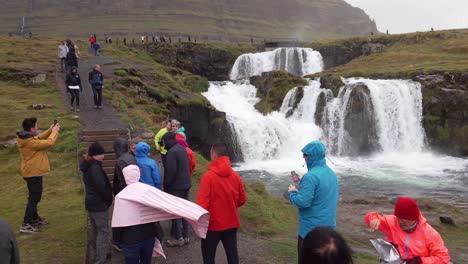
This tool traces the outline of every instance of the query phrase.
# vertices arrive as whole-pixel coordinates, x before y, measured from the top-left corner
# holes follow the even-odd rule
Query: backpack
[[[101,86],[102,84],[101,76],[102,76],[100,72],[93,72],[92,75],[91,84],[97,86]]]

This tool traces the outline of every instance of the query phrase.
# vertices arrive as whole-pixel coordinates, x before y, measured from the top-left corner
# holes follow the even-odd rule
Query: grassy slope
[[[6,0],[0,0],[4,11],[0,11],[1,18],[0,32],[18,31],[22,16],[26,15],[27,30],[37,34],[58,36],[59,35],[86,35],[95,32],[101,35],[105,32],[119,33],[136,35],[142,32],[162,31],[187,33],[192,35],[207,35],[219,37],[240,37],[246,39],[252,35],[261,38],[281,37],[285,38],[300,37],[307,39],[314,39],[325,37],[364,34],[375,30],[375,25],[363,11],[352,7],[341,0],[294,0],[290,1],[278,0],[232,1],[225,0],[215,1],[197,0],[185,1],[179,0],[167,1],[137,0],[86,0],[80,1],[64,0],[35,0],[34,10],[32,14],[27,13],[28,9],[27,0],[10,1]],[[74,28],[72,33],[69,28]]]
[[[6,82],[0,81],[0,117],[0,140],[14,138],[15,132],[21,130],[21,122],[24,117],[35,116],[39,118],[39,128],[46,129],[52,123],[54,119],[58,119],[62,126],[61,135],[56,145],[48,152],[52,169],[51,173],[44,178],[44,191],[42,200],[39,206],[39,213],[49,221],[50,225],[44,228],[44,232],[34,235],[24,235],[18,233],[27,199],[27,187],[19,172],[20,165],[19,154],[16,146],[0,149],[1,164],[0,171],[0,192],[2,199],[0,206],[1,217],[5,219],[12,227],[19,243],[22,263],[79,263],[84,253],[85,241],[85,215],[83,197],[76,160],[76,148],[79,125],[63,107],[58,89],[55,85],[53,77],[49,77],[47,83],[36,87],[16,82]],[[47,72],[54,70],[53,60],[55,53],[55,45],[51,50],[48,45],[56,42],[34,40],[30,42],[20,39],[0,38],[0,52],[14,55],[0,56],[1,63],[14,58],[16,62],[10,62],[7,66],[13,64],[19,67],[33,67],[37,70]],[[32,110],[27,107],[33,104],[53,104],[56,108],[41,110]]]
[[[442,31],[396,35],[375,37],[371,39],[376,42],[387,42],[394,43],[387,46],[383,52],[360,57],[344,65],[329,69],[317,75],[330,73],[336,76],[350,77],[365,76],[399,76],[408,78],[416,74],[423,73],[457,71],[468,71],[468,29],[458,30]],[[352,39],[344,39],[342,40],[330,40],[317,42],[309,45],[315,47],[331,45],[341,45],[345,42],[354,40]],[[355,39],[359,41],[363,39]]]

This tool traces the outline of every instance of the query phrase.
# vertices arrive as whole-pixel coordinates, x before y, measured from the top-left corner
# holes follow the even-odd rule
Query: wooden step
[[[107,175],[108,174],[109,176],[109,174],[113,174],[114,170],[114,167],[103,167],[103,168]]]
[[[127,135],[128,137],[129,131],[126,129],[115,129],[111,130],[85,130],[81,131],[81,136],[92,136],[109,135]]]
[[[106,153],[104,159],[104,161],[110,160],[114,161],[115,164],[116,157],[115,153]]]
[[[88,136],[82,136],[81,139],[82,142],[93,142],[110,141],[114,141],[118,138],[128,139],[128,135],[94,135],[90,136],[86,135]]]
[[[102,162],[102,166],[105,167],[114,167],[116,162],[115,160],[110,159],[108,160],[103,160]]]

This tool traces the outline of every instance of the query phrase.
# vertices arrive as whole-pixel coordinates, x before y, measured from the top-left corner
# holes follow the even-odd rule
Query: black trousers
[[[93,85],[92,88],[94,99],[94,105],[97,106],[101,106],[102,100],[102,86],[98,85]]]
[[[189,227],[189,223],[184,219],[182,218],[178,218],[180,219],[176,219],[172,220],[171,232],[171,236],[175,239],[186,238],[188,238]],[[188,200],[188,198],[189,190],[172,190],[167,193],[169,193],[177,197],[179,197]]]
[[[23,223],[32,223],[33,221],[38,219],[39,217],[37,209],[38,204],[40,201],[42,196],[43,186],[43,177],[41,176],[35,176],[37,177],[24,178],[27,184],[28,190],[28,202],[25,211],[24,219]]]
[[[302,264],[302,250],[303,240],[299,235],[298,237],[297,247],[298,255],[298,264]]]
[[[76,106],[79,107],[80,103],[80,90],[78,89],[69,89],[71,96],[71,106],[75,105],[74,104],[75,98],[76,100]]]
[[[208,231],[206,238],[201,240],[201,246],[204,264],[214,264],[215,262],[216,250],[220,240],[222,242],[224,247],[227,258],[228,264],[239,264],[239,259],[237,247],[237,228],[233,229],[229,229],[222,231]]]

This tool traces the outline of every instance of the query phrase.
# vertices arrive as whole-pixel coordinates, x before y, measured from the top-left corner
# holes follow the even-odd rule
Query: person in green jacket
[[[167,120],[162,124],[166,126],[165,127],[158,131],[158,132],[155,136],[155,143],[157,151],[160,153],[164,169],[166,168],[166,159],[165,161],[167,150],[164,146],[162,141],[162,137],[168,132],[171,132],[171,124],[172,126],[171,120]]]

